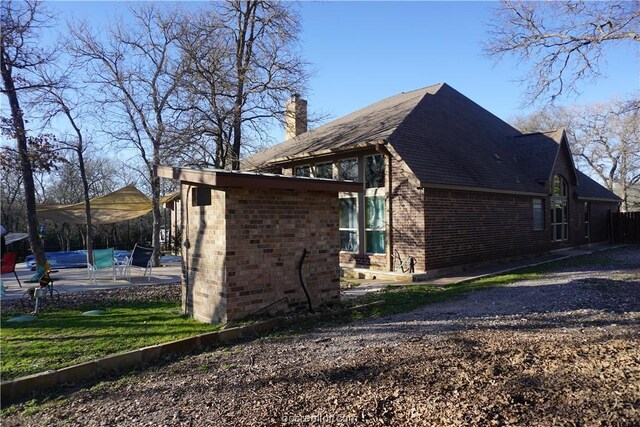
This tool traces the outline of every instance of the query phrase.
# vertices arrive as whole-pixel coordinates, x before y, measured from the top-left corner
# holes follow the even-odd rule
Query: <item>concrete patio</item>
[[[54,281],[54,286],[61,294],[97,290],[119,288],[157,284],[178,283],[181,279],[181,263],[172,263],[165,266],[153,268],[149,282],[143,275],[143,270],[137,269],[132,270],[130,280],[118,276],[114,284],[112,280],[111,272],[107,270],[100,270],[97,275],[96,285],[91,279],[86,268],[77,268],[59,269],[50,275]],[[20,288],[14,274],[6,274],[2,276],[2,283],[6,289],[2,299],[12,299],[21,298],[26,290],[38,284],[26,282],[35,274],[22,263],[16,266],[16,272],[23,286]]]

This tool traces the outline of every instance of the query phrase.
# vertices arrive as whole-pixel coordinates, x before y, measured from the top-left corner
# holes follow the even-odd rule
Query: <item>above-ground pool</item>
[[[76,251],[46,252],[45,255],[52,269],[73,268],[79,268],[88,266],[86,260],[87,254],[87,250],[78,250]],[[179,256],[171,255],[165,255],[160,257],[160,262],[164,264],[171,263],[177,263],[181,262],[181,258]],[[126,258],[131,256],[131,252],[123,250],[114,250],[114,257],[121,262]],[[25,260],[25,263],[28,269],[35,271],[36,267],[35,259],[33,255],[28,255]]]

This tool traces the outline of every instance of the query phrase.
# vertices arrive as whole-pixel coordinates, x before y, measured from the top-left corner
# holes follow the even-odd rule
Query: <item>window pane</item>
[[[367,253],[385,253],[385,231],[366,231],[366,249]]]
[[[533,230],[544,230],[544,218],[542,200],[540,199],[533,199]]]
[[[562,214],[562,208],[560,207],[556,207],[555,209],[554,222],[557,223],[561,223],[563,215]]]
[[[357,198],[339,198],[339,207],[340,211],[339,220],[339,229],[357,229]]]
[[[332,179],[333,177],[333,164],[331,163],[325,163],[321,164],[317,164],[315,167],[315,176],[319,178],[323,178]]]
[[[303,166],[296,166],[294,169],[294,175],[297,176],[306,177],[310,177],[310,167],[309,165],[305,165]]]
[[[568,185],[566,181],[562,176],[556,175],[555,177],[554,175],[553,188],[553,195],[556,196],[568,196]]]
[[[354,252],[358,252],[358,246],[357,231],[340,231],[340,243],[342,251]]]
[[[381,230],[385,230],[385,198],[382,196],[373,196],[369,197],[365,197],[365,229]]]
[[[555,227],[554,225],[555,236],[555,240],[562,240],[562,226],[560,225],[556,225]]]
[[[338,179],[343,180],[358,181],[358,164],[357,159],[348,159],[346,160],[342,160],[338,162]]]
[[[380,155],[374,155],[376,156],[365,157],[365,188],[379,188],[385,186],[385,177],[384,156]]]

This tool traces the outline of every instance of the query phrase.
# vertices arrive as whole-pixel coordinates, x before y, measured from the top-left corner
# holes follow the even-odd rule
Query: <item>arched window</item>
[[[553,196],[558,196],[565,197],[565,199],[568,195],[568,188],[566,180],[561,176],[559,175],[555,175],[554,178]]]
[[[551,216],[552,240],[557,241],[561,241],[568,240],[568,186],[566,181],[561,175],[554,175],[553,190],[551,200]]]

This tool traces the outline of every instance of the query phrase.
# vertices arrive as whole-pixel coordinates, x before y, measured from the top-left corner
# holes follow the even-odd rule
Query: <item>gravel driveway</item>
[[[282,334],[231,347],[195,355],[65,396],[65,400],[33,415],[25,415],[24,404],[3,419],[3,425],[141,426],[307,425],[640,425],[640,246],[598,254],[594,264],[563,268],[538,279],[470,293],[459,299],[426,306],[411,312],[337,326],[325,327],[303,335]]]

